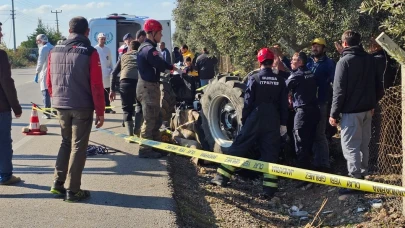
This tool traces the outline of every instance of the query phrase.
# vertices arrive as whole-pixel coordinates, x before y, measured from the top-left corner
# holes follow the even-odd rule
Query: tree
[[[42,34],[43,34],[47,35],[48,39],[48,41],[52,44],[56,44],[58,40],[62,39],[62,35],[59,31],[59,34],[55,29],[51,28],[48,27],[44,25],[41,19],[38,19],[38,23],[37,27],[33,33],[27,37],[27,40],[22,42],[20,45],[21,47],[30,48],[37,48],[36,39],[37,35]]]

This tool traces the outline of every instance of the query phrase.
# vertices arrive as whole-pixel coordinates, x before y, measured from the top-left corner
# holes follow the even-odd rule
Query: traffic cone
[[[41,127],[42,128],[39,122],[38,114],[36,108],[38,107],[34,104],[33,103],[32,109],[30,121],[30,124],[28,128],[23,128],[23,133],[27,135],[43,135],[47,134],[47,131],[41,131]]]

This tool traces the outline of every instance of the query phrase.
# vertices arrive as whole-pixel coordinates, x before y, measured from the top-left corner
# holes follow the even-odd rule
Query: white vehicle
[[[98,44],[97,35],[101,32],[106,34],[106,46],[110,48],[112,55],[113,64],[114,66],[118,58],[118,48],[124,43],[122,39],[125,34],[130,33],[135,39],[136,32],[142,29],[145,21],[149,17],[138,16],[123,14],[111,14],[106,17],[96,18],[90,18],[89,23],[90,33],[89,38],[93,47]],[[166,47],[171,53],[172,51],[171,22],[171,20],[159,20],[163,27],[163,33],[162,41],[166,43]]]

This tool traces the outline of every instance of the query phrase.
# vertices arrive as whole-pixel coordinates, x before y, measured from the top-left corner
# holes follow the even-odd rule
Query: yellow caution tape
[[[139,144],[148,146],[168,152],[179,154],[186,156],[193,157],[213,162],[251,170],[268,174],[299,180],[325,185],[352,189],[375,193],[405,197],[405,188],[400,186],[396,186],[348,177],[325,173],[313,171],[287,166],[250,159],[228,155],[199,150],[151,140],[143,139],[136,137],[129,137],[128,135],[116,133],[106,129],[99,128],[94,130],[122,138]],[[37,111],[45,112],[42,110],[35,108]]]

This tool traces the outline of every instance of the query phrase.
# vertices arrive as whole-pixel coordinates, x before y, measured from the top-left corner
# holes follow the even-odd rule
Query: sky
[[[152,1],[146,0],[122,0],[118,1],[108,0],[99,1],[91,0],[72,0],[68,1],[64,0],[14,0],[14,4],[16,16],[15,24],[16,28],[16,43],[18,47],[21,42],[27,40],[27,36],[34,32],[37,26],[38,18],[42,19],[43,23],[48,26],[56,29],[56,14],[50,11],[63,11],[58,15],[59,19],[59,29],[65,37],[68,35],[68,23],[71,18],[77,16],[83,16],[88,19],[98,17],[104,17],[109,14],[114,13],[124,13],[132,15],[143,16],[160,20],[172,20],[172,11],[175,7],[175,0],[156,0]],[[0,0],[0,22],[2,22],[3,40],[8,48],[13,48],[13,38],[11,14],[12,0]],[[172,33],[173,35],[175,25],[172,22]]]

